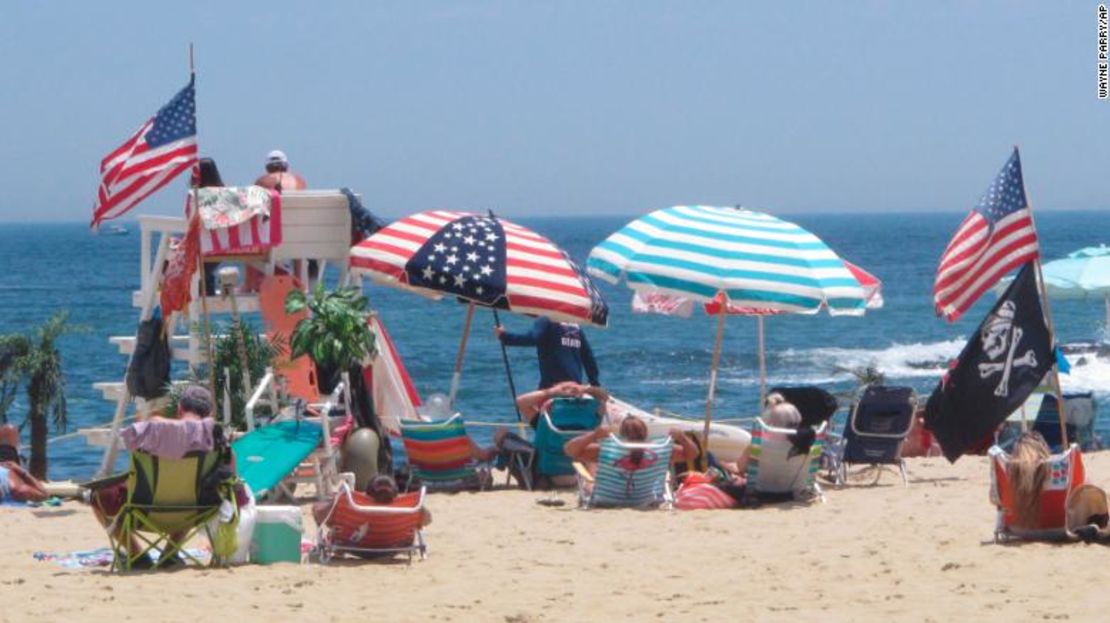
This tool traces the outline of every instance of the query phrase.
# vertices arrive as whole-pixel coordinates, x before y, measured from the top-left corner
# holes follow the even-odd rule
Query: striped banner
[[[635,291],[665,293],[710,303],[722,292],[730,305],[793,313],[816,313],[825,306],[831,315],[862,315],[866,307],[866,295],[860,283],[837,254],[813,234],[796,225],[767,214],[742,209],[702,206],[678,206],[655,211],[628,224],[593,249],[586,264],[589,274],[615,284],[623,279]]]

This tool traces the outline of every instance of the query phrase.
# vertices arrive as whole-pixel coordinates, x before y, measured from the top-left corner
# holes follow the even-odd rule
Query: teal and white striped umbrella
[[[782,312],[816,314],[824,306],[830,314],[862,315],[866,308],[866,292],[841,258],[815,235],[796,225],[770,215],[741,208],[698,206],[678,206],[655,211],[630,223],[595,247],[588,256],[587,271],[592,275],[615,284],[623,280],[637,292],[659,292],[701,301],[757,309],[764,313]],[[708,448],[725,314],[718,314],[717,332],[710,373],[702,445]]]
[[[615,284],[623,279],[634,291],[663,292],[706,302],[723,297],[731,305],[794,313],[817,313],[823,306],[832,314],[862,315],[866,307],[866,292],[838,255],[815,235],[792,223],[770,215],[741,208],[698,206],[678,206],[655,211],[626,225],[592,250],[586,266],[590,274]]]

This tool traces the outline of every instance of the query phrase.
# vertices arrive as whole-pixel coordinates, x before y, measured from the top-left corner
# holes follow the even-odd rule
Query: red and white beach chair
[[[408,554],[410,563],[414,553],[422,559],[426,558],[427,550],[421,529],[425,521],[425,488],[413,492],[400,494],[388,505],[377,503],[367,495],[353,490],[347,482],[340,484],[331,508],[318,530],[317,548],[322,564],[330,561],[336,553],[373,554]]]

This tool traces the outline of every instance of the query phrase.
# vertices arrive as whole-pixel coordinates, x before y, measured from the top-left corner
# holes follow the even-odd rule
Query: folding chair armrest
[[[594,477],[583,463],[577,461],[573,461],[572,465],[578,477],[588,482],[594,482]]]

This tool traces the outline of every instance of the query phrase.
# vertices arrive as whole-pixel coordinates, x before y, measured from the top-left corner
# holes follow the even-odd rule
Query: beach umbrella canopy
[[[544,316],[556,321],[581,323],[603,327],[607,326],[608,307],[594,283],[567,254],[546,238],[526,228],[492,215],[436,210],[417,213],[390,224],[354,246],[350,251],[349,260],[352,275],[368,277],[379,283],[435,298],[452,296],[468,304],[467,317],[457,359],[450,397],[452,403],[457,391],[463,356],[474,308],[480,306],[504,310],[534,316]]]
[[[623,281],[638,293],[660,293],[730,307],[757,310],[762,314],[783,313],[816,313],[825,308],[831,314],[863,315],[868,301],[863,287],[838,255],[816,236],[795,224],[764,213],[738,208],[699,206],[679,206],[657,210],[624,226],[593,249],[586,264],[590,274],[613,283]],[[708,437],[716,384],[725,314],[719,314],[706,408],[704,436]]]
[[[1102,245],[1095,247],[1088,247],[1077,250],[1062,258],[1042,263],[1043,282],[1048,295],[1054,298],[1065,299],[1103,299],[1106,309],[1107,326],[1110,327],[1110,247]],[[999,282],[995,289],[999,293],[1004,292],[1012,279],[1008,278]]]
[[[721,294],[729,304],[796,313],[816,313],[824,307],[832,314],[862,315],[866,307],[865,294],[859,282],[845,266],[843,260],[815,235],[797,225],[763,213],[737,208],[698,206],[677,206],[655,211],[628,224],[593,249],[586,264],[590,274],[613,283],[623,280],[634,290],[664,292],[708,303]]]

